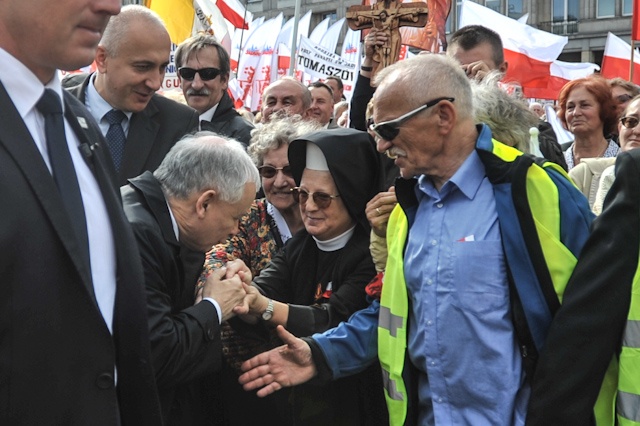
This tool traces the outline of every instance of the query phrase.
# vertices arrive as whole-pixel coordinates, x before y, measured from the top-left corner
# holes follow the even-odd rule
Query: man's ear
[[[498,69],[502,74],[506,74],[506,73],[508,69],[508,62],[506,61],[502,63]]]
[[[206,215],[208,210],[213,208],[213,204],[214,204],[217,198],[217,194],[215,190],[210,189],[205,191],[197,198],[196,203],[196,213],[199,218],[204,218]]]
[[[440,102],[437,106],[438,122],[438,127],[445,131],[447,133],[452,129],[455,124],[457,116],[457,111],[451,102],[445,100]]]
[[[229,75],[230,74],[220,75],[220,80],[223,86],[223,90],[227,90],[228,89]]]
[[[95,56],[95,61],[97,68],[98,71],[103,74],[107,72],[107,65],[108,53],[105,48],[101,45],[100,44],[97,48]]]

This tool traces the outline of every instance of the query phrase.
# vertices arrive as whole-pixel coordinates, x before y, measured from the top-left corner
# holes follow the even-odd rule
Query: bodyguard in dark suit
[[[227,92],[230,70],[230,60],[229,55],[222,45],[217,42],[214,36],[206,34],[198,34],[186,40],[178,46],[175,56],[175,60],[183,93],[188,104],[200,113],[200,129],[216,132],[220,135],[233,138],[246,146],[250,144],[251,134],[254,126],[245,120],[234,108],[233,101]]]
[[[96,52],[95,58],[97,73],[73,75],[63,81],[63,86],[87,106],[98,123],[108,142],[109,150],[116,166],[119,186],[126,184],[127,179],[137,176],[147,170],[155,170],[171,147],[183,136],[198,129],[198,115],[193,109],[154,93],[161,87],[170,53],[171,43],[168,33],[163,23],[155,13],[142,6],[123,6],[121,14],[110,21]]]
[[[119,13],[119,0],[85,0],[37,1],[7,0],[0,2],[0,195],[2,202],[0,217],[0,425],[161,425],[159,404],[150,361],[142,270],[131,230],[122,212],[112,166],[103,150],[104,142],[92,118],[80,103],[62,90],[56,68],[74,69],[90,63],[100,35],[110,16]]]
[[[212,419],[207,417],[207,408],[212,404],[199,389],[199,379],[219,369],[221,360],[220,322],[233,316],[233,308],[242,303],[245,295],[240,276],[233,272],[233,264],[228,264],[226,270],[215,271],[198,291],[205,300],[194,305],[196,280],[185,279],[185,265],[181,258],[183,250],[199,252],[203,264],[205,252],[238,231],[238,219],[249,209],[259,183],[258,171],[240,143],[226,140],[207,131],[185,137],[174,146],[154,173],[146,172],[121,189],[125,212],[133,228],[143,265],[145,276],[153,366],[156,373],[165,425],[211,425]],[[251,279],[250,274],[244,277],[248,285]]]

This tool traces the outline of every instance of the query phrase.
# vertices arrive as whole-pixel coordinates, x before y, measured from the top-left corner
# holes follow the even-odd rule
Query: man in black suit
[[[200,115],[200,129],[212,131],[220,135],[233,138],[242,143],[245,147],[250,144],[251,132],[255,127],[242,117],[234,108],[233,101],[227,92],[230,70],[230,60],[229,55],[222,45],[217,42],[214,36],[206,34],[198,34],[186,40],[179,45],[175,54],[175,61],[182,90],[188,105],[197,110]]]
[[[79,425],[161,425],[160,410],[150,358],[142,271],[133,236],[120,205],[113,167],[103,149],[104,141],[97,126],[86,109],[74,98],[62,90],[57,69],[76,69],[91,62],[100,36],[110,17],[120,11],[120,0],[64,0],[53,2],[46,0],[4,0],[0,4],[0,197],[2,204],[0,215],[0,388],[0,425],[74,424]]]
[[[260,182],[258,171],[241,144],[232,140],[228,141],[210,132],[201,132],[184,138],[173,147],[155,172],[147,172],[129,181],[121,190],[125,213],[133,228],[144,267],[153,365],[156,374],[165,425],[190,425],[211,424],[212,419],[207,417],[205,408],[211,405],[197,389],[198,380],[220,368],[221,356],[220,323],[229,319],[234,313],[232,309],[243,302],[245,294],[239,275],[235,274],[233,263],[229,263],[225,269],[215,271],[198,291],[203,300],[194,305],[196,280],[185,279],[183,272],[185,266],[180,255],[185,249],[201,253],[200,266],[204,261],[204,253],[238,231],[238,221],[249,209]],[[244,278],[249,285],[252,279],[249,273]],[[238,268],[244,265],[239,260]]]
[[[183,136],[198,129],[198,114],[190,108],[155,93],[161,87],[170,55],[171,41],[163,22],[156,14],[143,6],[131,5],[122,8],[122,12],[110,21],[99,44],[95,57],[97,73],[73,75],[63,81],[64,87],[86,105],[98,123],[108,142],[109,148],[118,176],[118,185],[126,185],[127,179],[137,176],[146,170],[155,170],[171,147]],[[111,120],[111,114],[119,120]]]

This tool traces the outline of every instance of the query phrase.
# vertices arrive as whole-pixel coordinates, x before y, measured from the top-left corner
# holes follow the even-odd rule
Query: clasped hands
[[[238,315],[247,322],[254,322],[267,307],[268,299],[264,296],[252,285],[252,273],[242,260],[237,259],[227,262],[225,266],[215,270],[209,275],[204,283],[200,285],[197,291],[195,303],[199,303],[203,298],[208,297],[214,299],[220,306],[222,313],[222,322]]]

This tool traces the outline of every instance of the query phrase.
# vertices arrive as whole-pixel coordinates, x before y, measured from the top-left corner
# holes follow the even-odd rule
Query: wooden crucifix
[[[352,6],[347,10],[346,17],[349,27],[353,30],[360,30],[374,27],[385,32],[389,40],[382,46],[377,46],[373,59],[380,64],[375,71],[375,73],[387,66],[397,62],[402,41],[399,29],[402,26],[423,27],[427,24],[428,16],[428,8],[426,3],[420,2],[402,3],[402,0],[383,0],[369,6],[363,5]]]

